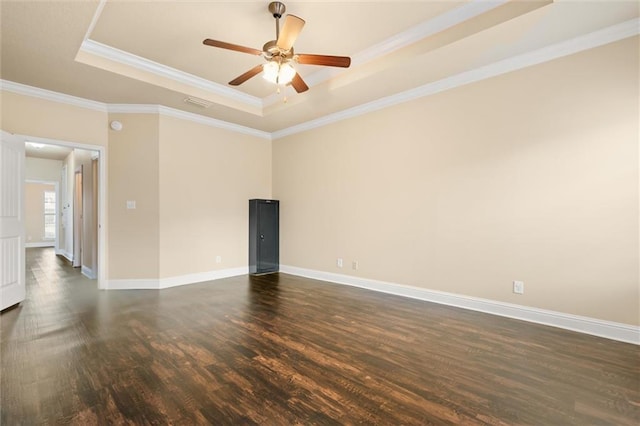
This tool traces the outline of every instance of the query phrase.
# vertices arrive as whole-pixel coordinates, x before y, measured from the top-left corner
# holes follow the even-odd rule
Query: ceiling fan
[[[291,84],[298,94],[310,89],[294,68],[295,63],[310,65],[318,65],[349,68],[351,61],[350,57],[309,54],[298,54],[294,53],[293,45],[306,21],[294,15],[287,14],[281,32],[280,27],[280,20],[286,9],[283,3],[276,1],[269,4],[268,9],[276,21],[276,40],[272,40],[266,43],[261,50],[210,39],[204,39],[203,44],[210,46],[246,53],[258,56],[262,55],[267,60],[265,64],[258,65],[228,83],[233,86],[237,86],[264,71],[264,78],[278,85],[284,85]]]

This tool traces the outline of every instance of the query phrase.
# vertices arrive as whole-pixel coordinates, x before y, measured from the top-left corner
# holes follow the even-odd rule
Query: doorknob
[[[264,240],[264,235],[261,234],[260,237],[261,240]]]

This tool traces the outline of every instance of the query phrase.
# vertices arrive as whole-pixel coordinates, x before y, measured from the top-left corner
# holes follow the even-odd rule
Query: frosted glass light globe
[[[263,78],[268,81],[275,84],[284,85],[290,83],[293,78],[296,74],[295,68],[288,62],[281,64],[275,61],[271,61],[263,65]]]

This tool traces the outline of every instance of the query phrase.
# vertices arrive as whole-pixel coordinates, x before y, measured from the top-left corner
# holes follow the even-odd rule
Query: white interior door
[[[25,299],[25,257],[24,234],[24,193],[25,171],[25,149],[24,142],[21,138],[1,130],[0,142],[0,310],[7,308],[20,302]]]

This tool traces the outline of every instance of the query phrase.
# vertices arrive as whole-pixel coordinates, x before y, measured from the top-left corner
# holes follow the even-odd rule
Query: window
[[[54,240],[56,235],[56,195],[55,191],[44,191],[44,233],[43,240]]]

